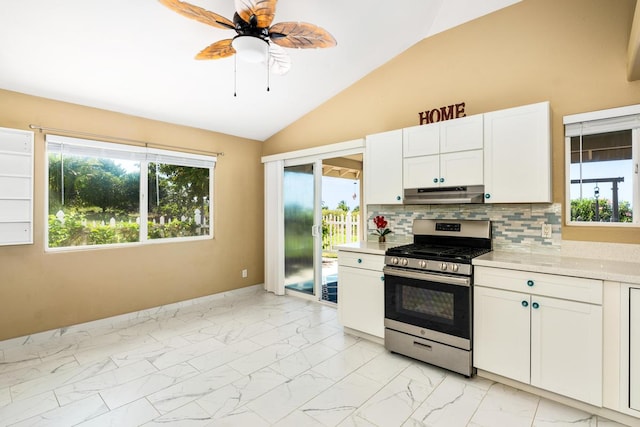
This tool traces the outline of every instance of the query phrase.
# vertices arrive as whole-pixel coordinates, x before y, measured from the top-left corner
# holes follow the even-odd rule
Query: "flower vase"
[[[381,234],[378,238],[378,242],[381,243],[387,242],[386,241],[386,236],[382,235]]]

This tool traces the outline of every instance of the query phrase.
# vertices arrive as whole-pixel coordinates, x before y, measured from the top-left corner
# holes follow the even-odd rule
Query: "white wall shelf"
[[[34,132],[5,128],[0,128],[0,245],[17,245],[33,243],[33,189],[34,157]]]

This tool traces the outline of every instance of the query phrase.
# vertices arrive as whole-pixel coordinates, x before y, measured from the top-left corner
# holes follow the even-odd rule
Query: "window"
[[[213,176],[215,157],[78,139],[47,134],[48,182],[47,195],[48,199],[47,238],[48,248],[81,247],[92,247],[104,245],[144,243],[162,240],[211,238]]]
[[[567,223],[574,225],[590,224],[595,225],[614,224],[619,226],[640,224],[640,206],[638,170],[638,153],[640,149],[639,135],[640,123],[640,105],[616,109],[565,117],[565,123],[567,186]]]

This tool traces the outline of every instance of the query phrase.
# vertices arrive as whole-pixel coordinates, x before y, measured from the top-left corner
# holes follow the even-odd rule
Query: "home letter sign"
[[[418,113],[420,120],[420,125],[434,123],[446,120],[449,120],[466,116],[465,109],[466,104],[464,103],[455,104],[421,112]]]

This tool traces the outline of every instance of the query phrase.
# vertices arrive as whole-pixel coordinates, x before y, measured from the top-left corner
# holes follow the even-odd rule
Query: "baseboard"
[[[344,331],[344,333],[351,335],[368,340],[369,341],[382,345],[384,345],[384,339],[370,334],[352,329],[348,327],[343,327]]]

